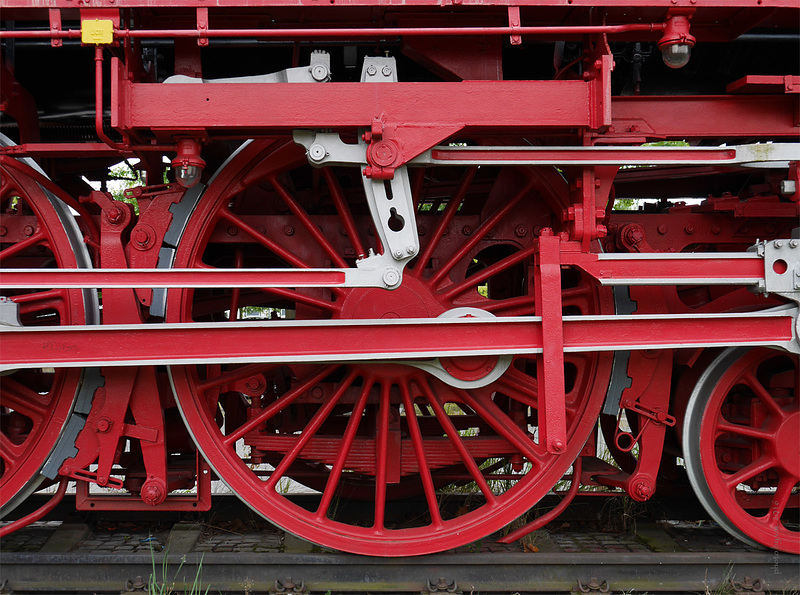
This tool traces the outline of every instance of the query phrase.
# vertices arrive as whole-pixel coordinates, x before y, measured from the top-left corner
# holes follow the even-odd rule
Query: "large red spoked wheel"
[[[11,372],[0,378],[0,508],[5,515],[46,480],[39,472],[55,447],[69,417],[83,374],[81,370],[26,369]],[[24,173],[13,167],[0,166],[0,268],[72,268],[89,266],[89,258],[77,227],[67,208]],[[96,298],[77,289],[37,290],[18,289],[2,291],[4,323],[31,326],[93,323],[97,310]]]
[[[721,526],[744,541],[795,554],[800,554],[800,524],[797,519],[800,506],[800,369],[797,356],[765,348],[731,348],[719,355],[700,377],[690,399],[684,424],[683,449],[690,480],[705,508]]]
[[[593,428],[609,382],[610,355],[569,354],[566,359],[568,444],[561,456],[548,454],[538,442],[536,358],[517,357],[499,378],[480,388],[455,388],[412,366],[392,364],[197,365],[170,369],[176,398],[195,441],[217,474],[252,508],[287,531],[323,545],[360,554],[398,556],[431,553],[469,543],[498,530],[528,510],[564,475]],[[555,171],[481,168],[411,171],[421,246],[420,256],[407,267],[400,289],[169,291],[167,321],[224,321],[256,315],[292,319],[434,318],[457,307],[477,308],[498,316],[534,314],[532,266],[534,229],[551,225],[567,186]],[[174,267],[347,267],[370,248],[371,224],[358,169],[311,170],[300,148],[285,141],[258,141],[245,146],[211,182],[189,222],[176,253]],[[610,300],[577,271],[565,270],[562,303],[566,314],[591,314],[610,310]],[[480,379],[497,361],[453,358],[446,363],[455,376]],[[404,517],[396,500],[418,494],[427,511]],[[447,495],[456,492],[472,494],[467,505],[449,507]],[[302,499],[289,497],[299,483],[317,492]],[[350,515],[346,501],[359,498],[359,514]]]

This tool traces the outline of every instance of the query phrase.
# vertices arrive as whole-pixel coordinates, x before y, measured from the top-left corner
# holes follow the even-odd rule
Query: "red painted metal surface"
[[[705,401],[705,410],[700,427],[699,442],[700,459],[710,491],[726,519],[750,538],[770,548],[800,555],[800,534],[792,520],[790,501],[794,488],[800,480],[800,448],[797,427],[800,422],[800,371],[797,366],[797,360],[768,350],[751,350],[735,360],[719,379]],[[767,510],[749,510],[744,503],[752,490],[774,488]]]
[[[80,370],[45,370],[39,369],[4,377],[0,386],[0,398],[2,402],[2,423],[0,437],[0,505],[5,509],[13,507],[42,481],[40,472],[69,418],[82,375]],[[16,171],[0,168],[0,194],[5,205],[2,218],[3,246],[0,256],[0,267],[16,267],[21,263],[38,264],[52,262],[51,266],[76,267],[78,262],[63,222],[41,188],[32,180]],[[28,329],[44,316],[54,325],[83,324],[87,321],[83,297],[78,290],[23,291],[3,291],[3,299],[16,303],[14,321]],[[8,206],[12,196],[17,200],[13,209]]]
[[[414,319],[408,322],[370,321],[334,324],[240,323],[210,326],[188,324],[141,326],[66,327],[3,332],[3,361],[6,368],[46,366],[125,365],[198,362],[205,359],[218,363],[229,361],[326,361],[368,359],[387,360],[429,358],[440,354],[448,357],[511,354],[537,354],[550,345],[551,335],[543,342],[544,323],[538,318],[517,317],[508,321]],[[571,352],[613,351],[617,349],[651,349],[660,345],[694,347],[733,345],[784,344],[793,341],[791,314],[778,314],[767,316],[744,315],[725,317],[705,316],[615,317],[610,319],[568,318],[563,319],[563,350]],[[263,344],[274,345],[265,354]]]
[[[3,508],[36,488],[41,464],[54,449],[61,477],[78,481],[79,509],[191,510],[210,506],[211,468],[258,513],[316,543],[364,554],[398,556],[439,551],[486,537],[525,513],[574,465],[572,493],[589,484],[645,500],[661,489],[687,492],[678,458],[703,469],[694,484],[701,502],[737,536],[795,553],[797,460],[777,446],[797,441],[797,356],[745,346],[729,371],[716,373],[713,348],[764,344],[797,350],[792,293],[761,295],[767,277],[800,266],[788,247],[776,266],[749,249],[760,240],[790,240],[798,215],[798,155],[781,164],[753,150],[758,168],[736,164],[733,145],[797,140],[797,3],[783,0],[578,0],[411,2],[273,0],[224,0],[209,8],[201,0],[85,0],[76,12],[72,0],[0,0],[4,50],[0,106],[13,141],[0,148],[0,287],[3,296],[0,403]],[[385,251],[381,241],[408,223],[373,219],[363,188],[385,181],[386,201],[397,200],[406,172],[416,232],[397,288],[342,286],[358,260]],[[346,144],[364,139],[363,159],[315,168],[291,135],[296,129],[339,133]],[[307,61],[331,69],[313,83],[238,83],[235,77],[280,72],[274,79],[304,78]],[[114,196],[109,167],[126,159],[142,186]],[[667,71],[658,53],[678,41],[694,47],[685,68]],[[397,524],[393,502],[411,497],[427,504],[421,517]],[[168,165],[199,167],[202,185],[181,189]],[[472,509],[451,511],[444,495],[469,485]],[[342,515],[338,505],[351,499],[370,514],[368,526]],[[319,494],[311,506],[301,508],[286,494],[300,485]],[[598,419],[616,466],[598,459]],[[85,299],[100,298],[99,325],[88,325]],[[228,82],[162,84],[173,74]],[[94,51],[78,50],[78,18]],[[668,152],[639,145],[666,140],[681,144]],[[68,413],[79,385],[85,387],[77,417]],[[370,74],[368,56],[385,54],[383,63]],[[697,430],[696,444],[678,446],[678,439]],[[57,436],[68,418],[80,430]],[[41,172],[20,157],[40,158]],[[431,147],[436,167],[422,163]]]
[[[0,287],[13,288],[30,288],[119,287],[151,288],[160,287],[333,287],[345,284],[345,273],[341,271],[317,270],[292,270],[286,271],[270,269],[242,271],[235,269],[226,270],[216,269],[199,270],[195,269],[115,269],[38,271],[34,269],[5,269],[0,280]]]

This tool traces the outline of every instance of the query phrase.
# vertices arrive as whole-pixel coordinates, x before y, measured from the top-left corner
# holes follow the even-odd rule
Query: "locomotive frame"
[[[4,514],[35,490],[59,482],[52,506],[74,480],[79,508],[196,510],[211,507],[211,477],[220,478],[252,508],[286,530],[322,545],[368,555],[403,556],[441,551],[499,531],[533,507],[563,476],[571,482],[564,504],[584,485],[644,501],[660,490],[692,488],[713,519],[745,542],[799,554],[800,462],[800,230],[798,60],[786,51],[767,61],[774,48],[797,44],[797,3],[774,0],[604,0],[389,2],[375,0],[225,1],[209,6],[206,0],[3,0],[1,104],[7,131],[0,148],[1,502]],[[116,198],[108,192],[109,166],[136,157],[143,182]],[[427,512],[413,520],[393,517],[392,501],[424,499]],[[364,501],[372,520],[366,525],[339,513],[340,500]],[[286,491],[287,482],[318,494],[313,506],[297,504]],[[474,491],[469,510],[449,510],[447,493]],[[511,542],[553,518],[553,512],[504,535]],[[47,508],[0,528],[4,535],[46,514]],[[596,456],[600,434],[609,445],[614,465]],[[614,209],[633,198],[639,210]]]

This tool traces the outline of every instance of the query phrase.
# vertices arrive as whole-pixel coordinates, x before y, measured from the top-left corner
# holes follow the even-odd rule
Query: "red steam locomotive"
[[[123,0],[0,0],[2,62],[0,76],[0,502],[4,516],[36,490],[55,489],[50,505],[0,528],[6,534],[47,513],[72,485],[78,510],[205,510],[219,479],[258,513],[293,534],[329,547],[368,555],[403,556],[441,551],[502,531],[507,542],[554,518],[529,512],[558,482],[566,503],[583,489],[644,501],[657,492],[694,494],[715,520],[738,539],[800,554],[800,326],[799,54],[797,0]]]

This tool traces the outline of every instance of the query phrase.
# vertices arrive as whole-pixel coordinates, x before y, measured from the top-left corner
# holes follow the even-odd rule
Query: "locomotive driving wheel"
[[[688,474],[696,493],[706,509],[721,526],[744,541],[795,554],[800,554],[800,524],[797,519],[800,508],[800,369],[797,356],[765,348],[730,348],[721,353],[702,374],[690,398],[684,425],[683,448]]]
[[[172,366],[170,373],[178,404],[197,445],[219,477],[252,508],[287,531],[322,545],[361,554],[399,556],[432,553],[472,542],[502,528],[532,507],[566,472],[592,430],[608,384],[610,355],[566,354],[565,363],[568,444],[561,455],[549,454],[538,441],[536,357],[452,358],[442,362],[452,376],[467,381],[461,389],[416,367],[394,363],[309,363]],[[556,204],[564,201],[566,185],[554,170],[445,168],[411,171],[421,253],[407,268],[397,290],[356,289],[169,290],[167,322],[240,320],[247,317],[319,320],[410,318],[435,318],[464,307],[485,316],[534,315],[532,267],[536,227],[551,227]],[[377,245],[358,169],[310,169],[301,148],[288,142],[264,140],[245,145],[213,179],[188,222],[173,262],[175,267],[348,267]],[[611,300],[575,269],[563,271],[563,306],[565,314],[590,314],[610,311]],[[427,509],[412,516],[395,501],[416,496]],[[481,380],[499,365],[508,365],[496,379]],[[326,343],[325,329],[318,331],[318,341]]]
[[[46,480],[39,472],[56,446],[71,412],[83,375],[79,369],[61,370],[46,368],[11,371],[0,380],[0,508],[5,515]],[[0,165],[0,268],[72,268],[89,266],[89,258],[77,226],[65,206],[22,171],[12,166]],[[77,289],[29,290],[3,290],[0,302],[3,323],[24,326],[46,326],[93,323],[97,310],[96,297]]]

